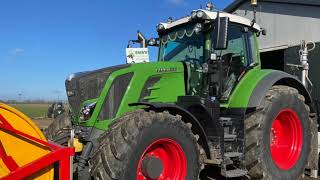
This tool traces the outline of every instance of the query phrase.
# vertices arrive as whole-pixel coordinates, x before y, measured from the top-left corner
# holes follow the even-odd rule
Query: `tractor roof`
[[[241,24],[246,26],[251,27],[252,23],[252,21],[246,18],[239,16],[231,14],[224,12],[219,12],[219,16],[222,17],[229,17],[230,21],[236,23]],[[186,16],[188,17],[185,17],[170,23],[160,23],[163,24],[166,30],[170,29],[177,26],[190,22],[192,20],[191,16]],[[204,19],[209,20],[213,20],[217,18],[218,12],[216,11],[209,11],[201,9],[195,11],[203,11],[204,13]],[[252,27],[254,29],[258,31],[262,30],[261,29],[259,25],[255,23]]]

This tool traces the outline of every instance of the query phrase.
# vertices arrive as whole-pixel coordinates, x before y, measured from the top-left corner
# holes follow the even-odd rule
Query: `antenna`
[[[251,4],[253,8],[253,19],[251,23],[252,27],[256,22],[256,16],[257,10],[256,9],[258,5],[258,0],[251,0]]]
[[[211,11],[214,9],[214,4],[212,2],[208,2],[206,6],[206,10]]]
[[[19,98],[19,102],[22,102],[22,93],[20,91],[18,94]]]

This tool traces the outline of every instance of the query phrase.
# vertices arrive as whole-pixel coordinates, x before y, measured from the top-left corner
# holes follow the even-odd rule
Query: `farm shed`
[[[320,95],[320,26],[320,0],[258,0],[256,20],[259,25],[267,30],[267,36],[259,36],[260,47],[262,66],[265,68],[270,68],[284,70],[295,75],[300,76],[299,70],[287,64],[299,64],[300,62],[299,52],[301,40],[311,41],[316,43],[316,48],[308,55],[310,67],[309,76],[313,84],[312,91],[312,95],[315,100],[317,105],[319,105]],[[224,9],[224,11],[242,16],[253,20],[253,8],[250,4],[250,0],[236,0]]]

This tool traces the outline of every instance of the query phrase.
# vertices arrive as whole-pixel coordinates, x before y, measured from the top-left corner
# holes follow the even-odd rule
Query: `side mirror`
[[[222,50],[227,49],[228,43],[228,36],[229,18],[227,17],[220,17],[218,16],[214,23],[214,29],[212,32],[212,34],[213,46],[215,50]]]

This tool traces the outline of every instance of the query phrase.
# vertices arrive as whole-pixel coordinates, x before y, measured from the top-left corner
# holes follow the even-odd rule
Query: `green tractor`
[[[76,153],[74,163],[78,179],[121,180],[192,180],[205,179],[210,176],[230,178],[241,177],[251,179],[282,179],[291,180],[300,178],[306,171],[317,172],[318,166],[317,137],[317,117],[309,91],[298,78],[282,71],[261,68],[257,36],[265,33],[256,22],[235,15],[211,10],[210,6],[207,10],[201,9],[192,11],[191,15],[175,21],[171,19],[166,23],[160,23],[157,27],[159,37],[147,41],[140,33],[138,41],[145,47],[149,45],[158,46],[158,62],[126,64],[92,71],[73,74],[66,80],[66,89],[72,115],[71,125],[64,129],[63,124],[49,126],[51,140],[59,139],[60,144],[67,144],[69,128],[73,130],[75,137],[84,147]]]

